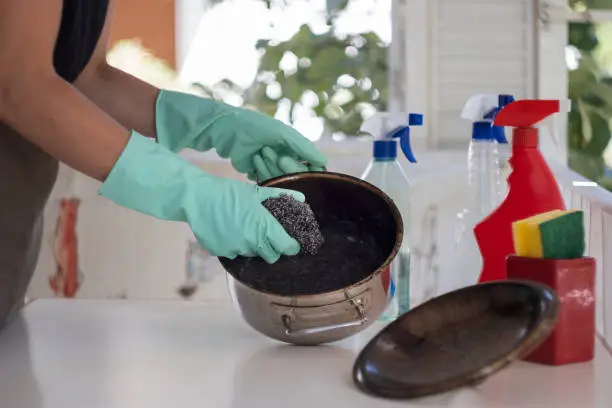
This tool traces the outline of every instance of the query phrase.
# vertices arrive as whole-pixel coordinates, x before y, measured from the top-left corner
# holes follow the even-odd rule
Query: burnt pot
[[[226,269],[229,289],[234,305],[246,322],[253,328],[268,337],[287,343],[299,345],[315,345],[337,341],[353,335],[363,330],[375,321],[384,311],[388,305],[391,291],[390,264],[399,250],[403,236],[403,225],[400,213],[391,199],[377,187],[351,176],[329,172],[309,172],[282,176],[263,182],[262,186],[292,189],[304,193],[319,222],[324,223],[326,219],[333,219],[334,213],[359,220],[360,228],[370,229],[376,241],[385,253],[381,254],[383,261],[365,277],[341,289],[315,294],[281,295],[254,288],[236,279],[232,271],[240,259],[219,258],[222,266]],[[251,273],[266,273],[261,266]]]

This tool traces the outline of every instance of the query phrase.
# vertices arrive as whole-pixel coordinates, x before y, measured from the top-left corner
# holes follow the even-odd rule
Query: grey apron
[[[58,162],[5,125],[0,122],[0,331],[24,303],[25,294],[35,269],[40,249],[43,226],[43,211],[57,177]]]

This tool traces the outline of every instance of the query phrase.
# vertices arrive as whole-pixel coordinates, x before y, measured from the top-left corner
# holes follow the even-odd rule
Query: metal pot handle
[[[347,293],[347,299],[335,305],[339,305],[348,303],[355,309],[358,318],[346,322],[342,322],[307,328],[296,329],[291,326],[294,321],[293,316],[296,309],[311,309],[318,308],[318,306],[310,307],[292,307],[284,306],[288,310],[279,316],[284,326],[286,335],[291,336],[300,336],[316,334],[343,328],[359,326],[365,324],[368,320],[366,309],[370,293],[369,289],[350,299]],[[276,307],[284,307],[281,305],[275,304]]]
[[[363,324],[367,321],[367,318],[352,321],[348,322],[318,327],[302,329],[293,330],[291,327],[291,321],[289,315],[283,315],[281,318],[285,327],[285,334],[289,336],[297,336],[310,335],[329,331],[337,329],[344,328],[359,326]]]

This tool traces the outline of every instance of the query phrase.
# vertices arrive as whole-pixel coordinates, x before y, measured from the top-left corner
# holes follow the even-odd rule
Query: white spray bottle
[[[419,288],[419,278],[411,268],[410,255],[410,182],[406,174],[397,160],[397,139],[399,139],[401,150],[410,163],[417,163],[412,151],[410,140],[410,126],[421,126],[423,122],[423,116],[419,114],[385,113],[378,113],[367,119],[361,127],[362,132],[375,136],[376,139],[373,144],[373,158],[360,178],[378,187],[393,199],[402,216],[404,229],[404,236],[400,250],[391,265],[391,279],[389,295],[389,306],[380,320],[392,320],[409,310],[411,306],[420,301]]]
[[[452,270],[452,274],[441,280],[441,294],[446,292],[477,283],[482,266],[482,259],[473,232],[474,226],[483,219],[501,203],[505,194],[503,179],[501,174],[500,155],[498,148],[499,144],[508,144],[502,127],[493,126],[493,121],[498,112],[505,106],[515,100],[511,95],[478,94],[471,97],[466,103],[462,112],[461,117],[473,123],[471,140],[468,151],[468,204],[457,216],[457,222],[455,228],[455,252],[454,257],[457,267]]]

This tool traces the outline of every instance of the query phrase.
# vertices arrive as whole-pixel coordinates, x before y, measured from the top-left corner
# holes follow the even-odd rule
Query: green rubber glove
[[[161,90],[156,101],[156,130],[159,143],[176,153],[185,147],[200,151],[205,151],[215,148],[219,156],[230,159],[233,167],[239,172],[247,175],[251,180],[262,181],[285,174],[303,171],[321,171],[327,165],[327,158],[306,138],[294,129],[273,118],[255,111],[231,106],[221,102],[177,92]]]
[[[262,148],[261,153],[254,156],[253,164],[256,170],[255,174],[249,174],[249,179],[256,181],[262,181],[285,174],[296,173],[310,171],[324,171],[326,168],[319,166],[314,166],[298,162],[294,158],[287,156],[281,156],[279,157],[276,151],[267,146]]]
[[[300,249],[299,243],[287,234],[283,227],[260,203],[266,199],[284,193],[290,194],[300,201],[306,199],[302,193],[284,189],[260,187],[254,184],[211,176],[154,141],[133,131],[129,142],[98,193],[122,206],[165,220],[188,222],[201,247],[205,248],[214,256],[220,256],[232,259],[239,255],[246,256],[260,256],[269,263],[274,263],[283,255],[296,255]]]

